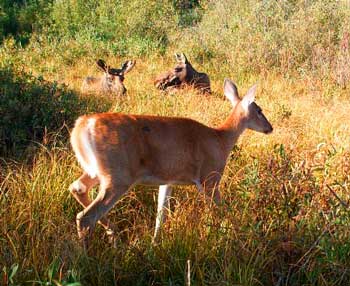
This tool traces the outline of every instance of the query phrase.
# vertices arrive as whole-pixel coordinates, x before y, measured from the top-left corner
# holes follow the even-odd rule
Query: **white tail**
[[[77,224],[79,237],[87,239],[97,221],[101,223],[107,230],[109,234],[113,233],[105,216],[118,199],[122,195],[131,187],[138,184],[159,185],[158,212],[156,224],[155,237],[157,237],[164,215],[164,208],[168,203],[171,192],[171,185],[182,184],[195,184],[199,190],[204,192],[219,202],[220,198],[218,187],[229,153],[239,137],[246,128],[267,134],[272,132],[273,128],[263,114],[261,109],[254,101],[256,86],[252,87],[242,99],[239,98],[236,86],[230,80],[226,79],[224,85],[224,92],[232,105],[231,113],[223,123],[217,128],[211,128],[191,119],[185,118],[130,115],[115,113],[106,113],[83,116],[77,120],[71,135],[71,144],[79,162],[84,170],[83,175],[71,185],[70,189],[73,195],[85,209],[77,215]],[[99,195],[91,202],[88,197],[88,191],[99,182]]]
[[[118,95],[123,95],[127,92],[123,82],[125,74],[129,72],[135,65],[135,61],[127,61],[123,64],[121,68],[119,69],[112,68],[105,63],[101,58],[96,63],[97,65],[104,74],[103,76],[99,77],[86,77],[83,81],[81,89],[83,93],[89,92],[91,91],[107,93],[114,93]]]

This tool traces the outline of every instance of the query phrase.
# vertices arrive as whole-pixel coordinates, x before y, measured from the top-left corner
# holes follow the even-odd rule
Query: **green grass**
[[[275,134],[266,136],[248,132],[233,151],[229,160],[221,186],[225,206],[213,209],[193,187],[177,187],[172,200],[173,211],[163,230],[161,243],[154,247],[151,242],[154,228],[156,201],[156,188],[137,188],[118,202],[109,215],[115,227],[117,235],[117,249],[111,248],[100,226],[96,228],[90,254],[85,254],[76,235],[75,216],[81,209],[68,192],[68,185],[81,173],[72,153],[68,147],[34,148],[37,152],[31,164],[9,161],[3,164],[1,191],[1,262],[5,267],[2,276],[10,276],[11,268],[18,264],[18,270],[12,279],[18,284],[30,281],[60,283],[64,285],[77,281],[85,285],[184,285],[187,261],[191,263],[191,280],[193,285],[267,285],[281,281],[290,285],[326,285],[330,284],[345,285],[348,278],[346,270],[349,266],[348,253],[349,213],[328,190],[326,184],[330,185],[346,203],[349,198],[347,189],[349,149],[337,145],[334,137],[316,149],[316,145],[310,141],[319,142],[319,133],[301,137],[294,128],[293,113],[297,112],[292,105],[292,115],[280,123],[278,109],[271,107],[265,112],[274,122]],[[228,111],[228,105],[220,98],[213,97],[204,101],[197,95],[183,93],[173,97],[160,96],[153,90],[146,98],[131,98],[122,104],[116,99],[115,106],[124,111],[136,113],[156,113],[166,115],[187,115],[208,123],[220,121]],[[303,130],[314,130],[316,125],[340,123],[315,117],[315,121],[303,126]],[[290,143],[281,145],[281,132],[286,128],[290,134],[283,138]],[[297,145],[293,146],[293,136],[298,136]],[[293,100],[306,103],[301,96]],[[264,92],[259,99],[264,107]],[[328,133],[321,133],[325,140]],[[326,130],[338,130],[334,126]]]
[[[10,17],[0,21],[0,32],[3,36],[0,50],[1,130],[6,130],[6,138],[13,138],[0,155],[0,284],[15,285],[185,285],[190,274],[190,285],[347,285],[350,277],[350,217],[348,208],[350,171],[349,57],[348,34],[350,30],[348,19],[349,9],[345,2],[303,1],[226,1],[208,2],[204,1],[144,2],[135,0],[122,5],[101,1],[53,1],[49,3],[30,1],[0,11]],[[82,250],[76,230],[75,217],[82,209],[69,193],[68,186],[82,173],[69,145],[68,134],[76,117],[81,114],[107,110],[126,113],[189,117],[211,126],[219,125],[231,110],[222,93],[223,80],[227,77],[236,82],[242,96],[254,82],[259,84],[257,101],[274,127],[274,133],[268,136],[247,131],[231,152],[220,187],[224,202],[223,206],[212,206],[192,187],[176,187],[171,200],[172,211],[162,230],[160,243],[154,246],[152,242],[156,213],[157,187],[135,187],[119,201],[108,215],[117,233],[116,248],[111,247],[102,228],[97,225],[89,252]],[[173,55],[175,51],[185,53],[197,69],[208,73],[211,79],[213,94],[204,98],[190,89],[180,91],[172,96],[161,93],[152,86],[155,76],[174,65]],[[119,66],[125,59],[137,59],[136,67],[124,78],[128,94],[125,99],[97,94],[82,95],[79,88],[86,75],[100,75],[94,63],[97,58],[105,58],[112,66]],[[59,9],[73,13],[71,24],[59,17]],[[21,118],[28,106],[34,107],[25,122]],[[83,5],[94,5],[89,14],[83,14]],[[24,24],[36,18],[36,24],[28,30]],[[29,38],[25,46],[20,40],[24,33]],[[25,138],[17,135],[32,130]],[[35,4],[46,8],[36,12]],[[8,23],[18,23],[12,31]],[[67,110],[64,116],[56,110]],[[150,15],[151,21],[143,26]]]

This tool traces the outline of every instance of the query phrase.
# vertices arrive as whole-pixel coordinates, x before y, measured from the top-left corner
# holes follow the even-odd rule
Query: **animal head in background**
[[[129,72],[134,66],[136,62],[129,60],[124,63],[120,69],[113,68],[106,64],[104,60],[99,59],[96,63],[99,68],[104,74],[100,77],[86,77],[83,82],[82,87],[82,92],[86,93],[92,91],[106,93],[110,93],[119,95],[123,95],[126,93],[126,89],[124,85],[124,80],[125,74]]]
[[[204,73],[196,71],[183,53],[179,54],[175,53],[175,58],[178,64],[171,70],[163,73],[156,78],[155,82],[155,86],[159,89],[167,91],[172,89],[176,89],[181,88],[187,85],[191,86],[196,89],[203,93],[211,93],[210,82],[208,75]]]

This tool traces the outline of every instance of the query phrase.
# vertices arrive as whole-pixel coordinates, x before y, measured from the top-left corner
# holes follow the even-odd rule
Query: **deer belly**
[[[136,184],[141,185],[167,185],[165,184],[174,185],[192,185],[194,184],[193,180],[188,179],[184,180],[175,178],[169,179],[171,178],[163,178],[155,176],[150,175],[146,175],[142,177],[141,177],[137,180]]]

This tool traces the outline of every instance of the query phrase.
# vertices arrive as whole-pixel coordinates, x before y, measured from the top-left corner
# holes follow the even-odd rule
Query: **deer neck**
[[[226,119],[217,129],[217,130],[220,135],[221,145],[222,143],[223,150],[227,156],[228,156],[233,147],[236,143],[239,137],[244,131],[246,129],[245,125],[243,112],[240,106],[235,106],[237,107],[233,109],[230,114]]]
[[[187,65],[186,72],[186,80],[188,81],[192,81],[193,79],[197,77],[198,73],[192,66],[192,65],[188,63]]]

